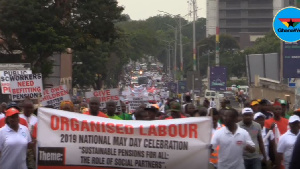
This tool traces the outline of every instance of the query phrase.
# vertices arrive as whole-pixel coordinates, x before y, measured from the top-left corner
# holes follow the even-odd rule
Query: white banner
[[[117,112],[121,112],[121,107],[119,93],[119,89],[117,88],[113,88],[115,89],[110,89],[100,90],[88,92],[85,93],[85,96],[87,100],[88,103],[89,101],[89,99],[93,97],[98,97],[100,101],[100,108],[104,110],[106,109],[106,102],[111,100],[116,102],[117,104]]]
[[[129,112],[134,112],[140,105],[145,104],[147,105],[149,103],[149,99],[148,95],[147,97],[143,96],[145,97],[130,97],[128,98]]]
[[[4,71],[0,71],[1,83],[1,88],[2,94],[11,94],[10,81],[10,76],[18,75],[31,74],[32,74],[32,71],[30,70],[6,70]]]
[[[191,118],[169,120],[145,121],[135,121],[117,120],[81,114],[46,108],[39,108],[38,113],[39,120],[37,137],[38,145],[38,169],[69,169],[72,167],[80,169],[116,168],[152,168],[163,169],[208,169],[210,150],[209,148],[211,135],[211,117]]]
[[[61,102],[65,100],[69,100],[71,101],[69,93],[67,88],[66,85],[62,85],[51,88],[45,89],[43,92],[43,97],[41,101],[42,105],[45,106],[50,105],[54,107],[55,108],[59,108]]]
[[[42,84],[42,75],[40,72],[39,74],[35,74],[21,75],[10,76],[11,86],[11,90],[12,100],[14,101],[19,100],[23,100],[27,97],[31,99],[38,99],[42,98],[43,85]]]

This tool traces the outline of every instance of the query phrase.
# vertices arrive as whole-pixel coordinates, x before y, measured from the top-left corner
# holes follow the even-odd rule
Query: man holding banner
[[[89,111],[83,113],[83,114],[95,116],[101,117],[108,118],[108,116],[102,112],[100,110],[100,103],[99,98],[95,97],[93,97],[90,99],[89,106],[90,107]]]

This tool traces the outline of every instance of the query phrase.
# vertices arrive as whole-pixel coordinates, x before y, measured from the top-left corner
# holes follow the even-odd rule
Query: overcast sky
[[[126,8],[123,12],[124,14],[128,14],[132,20],[144,20],[152,16],[155,16],[162,13],[157,10],[159,10],[167,12],[175,15],[180,14],[183,16],[189,13],[189,6],[187,2],[191,1],[189,0],[118,0],[120,6],[124,6]],[[198,9],[198,17],[206,17],[206,0],[197,0]],[[192,18],[186,17],[185,18],[190,20]]]

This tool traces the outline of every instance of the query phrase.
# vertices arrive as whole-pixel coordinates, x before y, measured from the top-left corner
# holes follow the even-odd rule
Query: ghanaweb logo
[[[292,7],[288,7],[279,11],[275,17],[274,16],[273,24],[273,28],[276,35],[282,40],[288,42],[295,42],[299,40],[300,40],[300,9],[298,8]]]

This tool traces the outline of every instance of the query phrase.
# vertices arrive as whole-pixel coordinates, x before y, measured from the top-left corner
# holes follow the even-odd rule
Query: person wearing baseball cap
[[[29,148],[33,148],[35,144],[35,140],[34,142],[32,142],[29,130],[26,126],[19,124],[19,114],[20,114],[19,110],[13,107],[6,110],[6,125],[2,128],[0,130],[0,151],[1,155],[0,160],[0,164],[1,168],[6,169],[16,169],[14,168],[23,169],[27,169],[26,158],[27,149]]]
[[[156,118],[157,112],[158,114],[158,108],[154,105],[152,104],[148,104],[145,109],[145,111],[147,111],[148,112],[149,120],[155,120]]]
[[[248,169],[261,169],[261,163],[260,152],[262,153],[263,157],[263,161],[265,164],[267,159],[264,146],[262,138],[261,129],[262,131],[260,124],[256,123],[258,122],[253,121],[253,115],[254,113],[252,109],[250,108],[244,108],[242,111],[242,121],[238,122],[238,125],[242,128],[246,130],[250,135],[252,140],[255,144],[255,152],[251,153],[249,152],[245,152],[243,153],[245,168]]]
[[[182,116],[180,103],[176,102],[173,102],[171,105],[171,110],[170,108],[171,114],[171,116],[167,118],[166,119],[166,120],[180,118],[185,118],[187,117],[183,115]]]
[[[253,100],[250,104],[251,107],[254,113],[256,113],[260,111],[259,108],[260,110],[260,106],[258,101],[257,100]]]
[[[282,160],[284,161],[284,165],[285,169],[289,169],[289,165],[291,161],[294,147],[295,142],[296,142],[300,127],[300,120],[299,116],[295,115],[294,115],[289,118],[289,124],[290,130],[289,130],[280,137],[277,148],[278,156],[277,163],[278,167],[280,165]]]
[[[266,157],[267,163],[262,163],[262,166],[265,166],[265,168],[271,168],[271,161],[269,160],[272,160],[273,164],[275,164],[276,148],[275,138],[274,134],[272,130],[268,129],[264,126],[266,117],[263,113],[259,112],[257,112],[254,116],[254,121],[260,124],[261,128],[262,128],[261,132],[265,149],[266,154],[267,158]],[[261,159],[263,159],[263,157],[261,154]],[[271,149],[271,151],[268,150]]]

